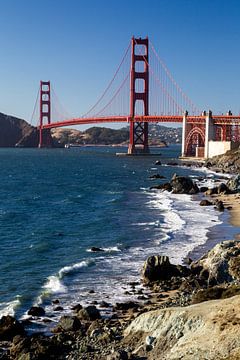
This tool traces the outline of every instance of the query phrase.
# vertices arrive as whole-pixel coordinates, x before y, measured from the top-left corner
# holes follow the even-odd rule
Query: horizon
[[[240,5],[237,0],[206,1],[173,0],[170,4],[167,0],[151,0],[147,5],[142,1],[122,2],[118,5],[106,0],[100,3],[94,0],[90,3],[74,0],[58,2],[54,0],[50,3],[44,0],[39,4],[26,0],[20,3],[16,0],[12,0],[5,4],[1,4],[0,27],[0,43],[3,50],[0,72],[1,83],[0,94],[0,112],[21,118],[29,122],[35,102],[40,80],[49,80],[63,105],[73,116],[79,116],[87,111],[96,101],[112,77],[132,36],[141,37],[148,36],[171,72],[184,91],[198,107],[204,110],[211,109],[215,114],[224,113],[230,110],[235,114],[240,114],[240,106],[238,96],[238,85],[240,52],[236,45],[240,34],[239,15]],[[122,127],[122,124],[111,124],[111,128]],[[82,125],[78,129],[82,130],[87,127]]]

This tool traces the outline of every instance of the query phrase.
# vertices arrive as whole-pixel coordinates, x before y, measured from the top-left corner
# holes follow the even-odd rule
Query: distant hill
[[[86,144],[105,145],[117,144],[122,145],[127,145],[129,141],[129,127],[125,127],[121,129],[113,129],[101,127],[92,127],[82,132],[77,130],[61,128],[53,129],[51,131],[53,139],[57,142],[62,145],[69,144],[75,144],[82,145]],[[149,145],[163,145],[163,143],[170,144],[174,144],[181,143],[182,129],[180,128],[171,128],[164,126],[156,124],[149,126]]]
[[[103,145],[127,145],[129,141],[129,127],[125,127],[121,129],[113,129],[101,127],[92,127],[84,131],[80,131],[75,129],[61,128],[51,129],[51,142],[52,146],[59,147],[69,144],[88,145],[86,144]],[[37,129],[29,124],[25,120],[0,113],[0,147],[13,147],[17,146],[22,147],[38,147],[39,135]],[[152,145],[176,144],[181,142],[181,128],[171,128],[156,124],[151,124],[149,127],[149,144]]]

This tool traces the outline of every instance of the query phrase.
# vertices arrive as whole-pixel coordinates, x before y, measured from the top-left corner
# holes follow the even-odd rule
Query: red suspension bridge
[[[78,117],[68,116],[60,105],[55,94],[51,89],[49,81],[41,81],[32,119],[38,114],[39,147],[49,147],[51,142],[50,129],[60,127],[86,124],[117,123],[125,123],[130,125],[130,134],[128,154],[149,153],[148,138],[148,124],[161,122],[174,123],[182,123],[183,129],[182,156],[192,156],[209,157],[209,141],[222,142],[232,141],[237,144],[240,139],[240,116],[234,116],[230,111],[225,115],[213,115],[210,110],[208,113],[199,110],[176,82],[166,66],[157,53],[154,47],[148,38],[143,39],[133,37],[112,79],[100,97],[87,113]]]

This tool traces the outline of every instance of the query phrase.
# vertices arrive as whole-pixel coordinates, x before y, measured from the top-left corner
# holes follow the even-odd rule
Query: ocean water
[[[64,313],[69,313],[71,305],[78,303],[86,304],[103,299],[112,303],[128,299],[129,282],[139,280],[141,268],[146,257],[153,254],[167,254],[173,263],[179,263],[190,253],[201,254],[201,247],[206,247],[211,229],[213,242],[225,239],[221,227],[225,215],[221,215],[211,207],[199,207],[199,196],[175,195],[165,192],[150,190],[150,186],[169,180],[174,173],[196,177],[202,176],[202,184],[211,182],[214,175],[201,170],[195,170],[182,167],[166,166],[167,162],[179,155],[180,146],[173,146],[168,148],[156,150],[162,153],[157,157],[116,157],[115,153],[124,150],[110,147],[88,147],[65,149],[0,149],[0,315],[11,314],[21,319],[26,317],[27,310],[33,305],[40,305],[45,308],[47,317],[55,321]],[[65,310],[61,313],[54,311],[53,299],[58,299]],[[167,180],[150,180],[149,176],[158,173],[165,176]],[[89,250],[93,246],[104,248],[104,252],[93,253]],[[162,160],[163,166],[155,166],[156,159]]]

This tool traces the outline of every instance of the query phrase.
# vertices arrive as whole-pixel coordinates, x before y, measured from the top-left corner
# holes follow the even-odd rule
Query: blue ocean
[[[64,149],[0,149],[0,315],[11,314],[21,319],[25,317],[28,309],[35,304],[45,307],[46,316],[55,321],[64,313],[69,312],[72,305],[77,303],[88,304],[94,301],[104,300],[111,303],[128,300],[128,290],[132,281],[138,281],[143,263],[147,256],[154,254],[167,254],[173,263],[179,263],[190,253],[195,256],[206,250],[210,233],[213,242],[223,240],[224,235],[219,231],[226,215],[221,215],[211,207],[203,208],[199,206],[199,196],[179,195],[149,189],[154,185],[170,179],[174,173],[181,175],[189,175],[206,183],[212,180],[214,176],[201,169],[165,165],[170,161],[180,155],[180,146],[173,146],[168,148],[156,149],[158,156],[138,156],[134,157],[116,156],[116,152],[127,151],[113,147],[87,147]],[[60,313],[54,310],[53,299],[58,299],[64,310]],[[160,180],[150,180],[150,176],[157,173],[167,178]],[[102,252],[91,252],[92,246],[103,248]],[[155,165],[155,160],[161,160],[162,166]]]

